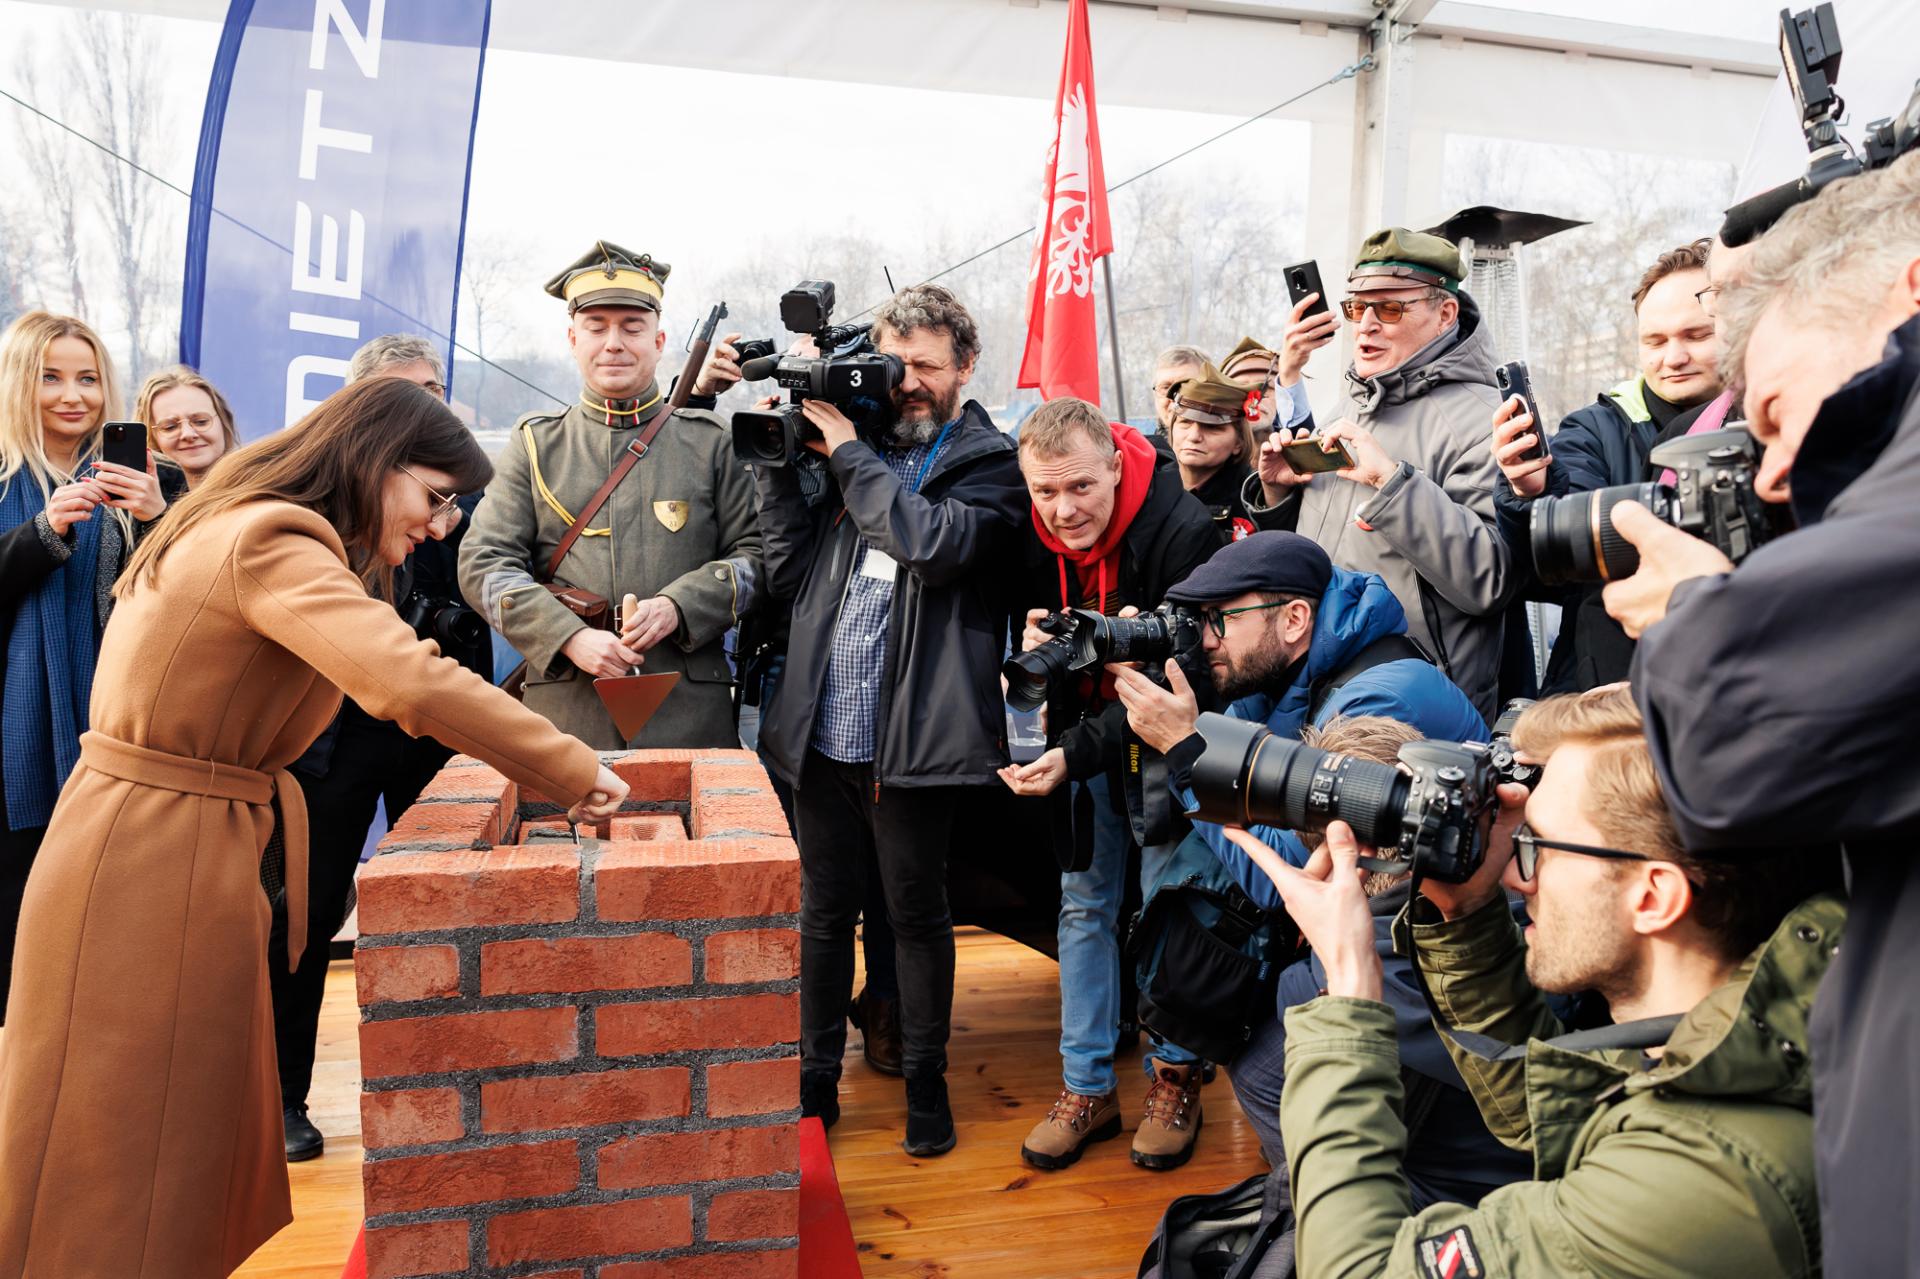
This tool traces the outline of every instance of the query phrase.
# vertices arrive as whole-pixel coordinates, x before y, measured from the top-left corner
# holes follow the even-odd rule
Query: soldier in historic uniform
[[[532,414],[518,421],[460,551],[460,582],[465,595],[525,659],[525,704],[596,748],[737,746],[724,635],[752,604],[761,579],[761,549],[751,478],[734,457],[722,418],[706,409],[683,408],[657,423],[669,400],[656,375],[665,342],[661,310],[668,265],[603,241],[545,285],[569,307],[569,340],[584,383],[580,398],[563,412]],[[548,562],[574,520],[631,449],[642,453],[560,562],[552,582],[619,602],[628,594],[641,601],[620,631],[590,624],[543,586]],[[593,688],[593,678],[633,673],[679,672],[681,680],[636,739],[625,741]],[[706,401],[740,378],[733,346],[717,341],[691,390]]]

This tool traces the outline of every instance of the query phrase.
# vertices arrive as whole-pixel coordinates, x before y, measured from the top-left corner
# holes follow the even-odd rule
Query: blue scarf
[[[99,642],[96,582],[102,523],[113,516],[103,506],[88,520],[72,526],[73,554],[20,602],[8,638],[4,704],[0,706],[0,765],[10,829],[19,830],[47,826],[61,787],[77,763],[80,735],[88,729],[88,709]],[[0,493],[0,528],[13,529],[32,520],[44,507],[44,499],[30,472],[17,472]]]

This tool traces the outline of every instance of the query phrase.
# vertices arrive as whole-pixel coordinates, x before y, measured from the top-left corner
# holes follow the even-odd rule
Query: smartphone
[[[1532,416],[1535,444],[1512,460],[1518,462],[1530,461],[1548,456],[1545,428],[1533,392],[1527,366],[1524,361],[1512,361],[1495,369],[1496,384],[1506,398],[1518,397],[1522,400],[1524,412]]]
[[[1283,269],[1283,274],[1292,302],[1296,305],[1309,294],[1320,295],[1302,317],[1325,313],[1330,309],[1325,289],[1316,260],[1309,261],[1288,266]]]
[[[103,428],[101,459],[143,473],[148,469],[148,439],[147,428],[142,422],[107,422]]]
[[[1283,458],[1297,474],[1311,474],[1331,472],[1354,466],[1354,460],[1342,442],[1336,441],[1332,449],[1323,448],[1316,438],[1281,446],[1280,452]]]

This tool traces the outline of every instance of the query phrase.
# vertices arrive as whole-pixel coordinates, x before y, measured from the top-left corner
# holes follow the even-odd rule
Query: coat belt
[[[174,754],[132,744],[90,730],[80,737],[80,764],[95,771],[137,785],[185,794],[230,800],[254,807],[269,807],[277,797],[285,856],[289,970],[297,966],[307,946],[308,824],[304,793],[289,771],[268,772]]]

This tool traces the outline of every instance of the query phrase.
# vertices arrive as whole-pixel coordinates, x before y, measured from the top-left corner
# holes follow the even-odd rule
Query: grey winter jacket
[[[1492,413],[1500,399],[1477,303],[1463,290],[1458,324],[1398,367],[1368,380],[1348,369],[1346,395],[1338,414],[1371,431],[1387,454],[1402,465],[1380,490],[1330,474],[1321,474],[1273,507],[1265,506],[1257,475],[1247,480],[1247,508],[1261,527],[1282,527],[1286,516],[1297,513],[1296,531],[1319,542],[1339,568],[1381,575],[1406,610],[1409,634],[1430,650],[1489,722],[1495,718],[1506,604],[1510,591],[1509,550],[1497,530],[1493,494],[1497,468],[1489,447]]]
[[[810,508],[792,468],[755,469],[765,565],[773,597],[794,599],[786,671],[763,715],[760,746],[775,771],[797,786],[822,694],[834,632],[860,540],[887,553],[901,568],[890,609],[874,763],[875,784],[904,787],[995,783],[997,769],[1007,764],[1005,717],[999,673],[1008,638],[1010,587],[1020,564],[1017,538],[1029,504],[1014,447],[977,403],[968,401],[952,442],[939,453],[918,493],[903,484],[868,444],[842,446],[825,464],[833,486]]]

